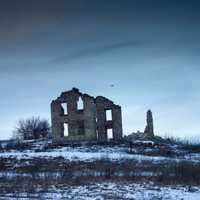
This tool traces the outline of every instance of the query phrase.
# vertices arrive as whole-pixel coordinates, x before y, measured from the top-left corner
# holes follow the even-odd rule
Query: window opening
[[[83,101],[81,97],[79,97],[78,104],[78,110],[82,110],[84,106],[83,105]]]
[[[107,136],[108,140],[112,140],[113,138],[113,129],[107,129]]]
[[[106,119],[107,121],[112,120],[112,110],[106,110]]]
[[[69,131],[68,124],[66,123],[64,123],[64,137],[67,137],[69,135]]]
[[[61,105],[64,111],[64,115],[67,115],[68,114],[67,107],[67,103],[61,103]]]

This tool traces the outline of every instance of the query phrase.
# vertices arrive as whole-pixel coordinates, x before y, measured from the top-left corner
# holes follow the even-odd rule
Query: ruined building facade
[[[115,141],[120,141],[122,138],[122,119],[121,108],[119,105],[115,105],[112,101],[104,97],[100,96],[95,98],[87,94],[82,94],[78,89],[74,88],[72,90],[62,93],[57,99],[52,101],[51,106],[52,132],[53,142],[78,141],[97,141],[104,142],[112,139]],[[82,107],[79,107],[79,102],[82,102]]]

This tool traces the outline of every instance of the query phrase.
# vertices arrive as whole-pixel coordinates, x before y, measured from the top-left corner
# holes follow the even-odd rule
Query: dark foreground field
[[[130,145],[125,144],[121,145],[104,145],[60,146],[55,147],[50,142],[44,141],[36,142],[32,141],[28,143],[11,145],[2,144],[0,156],[0,199],[60,199],[64,198],[75,199],[156,199],[186,199],[196,199],[200,198],[200,155],[197,147],[186,146],[167,144],[156,144],[150,141],[146,142],[140,142]]]

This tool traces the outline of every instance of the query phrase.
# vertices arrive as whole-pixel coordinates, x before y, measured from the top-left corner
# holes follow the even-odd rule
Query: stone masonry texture
[[[52,133],[52,137],[54,142],[77,141],[97,141],[104,142],[109,141],[108,134],[108,129],[112,129],[112,140],[116,141],[120,141],[122,138],[122,119],[121,108],[119,105],[115,105],[112,101],[102,96],[98,96],[95,98],[87,94],[82,94],[77,88],[73,88],[72,90],[62,93],[57,99],[52,101],[51,106]],[[111,113],[111,119],[107,120],[106,113],[108,109]],[[83,108],[81,109],[78,108],[78,102],[80,99],[83,103]],[[67,129],[67,135],[65,135],[65,127],[69,128]]]

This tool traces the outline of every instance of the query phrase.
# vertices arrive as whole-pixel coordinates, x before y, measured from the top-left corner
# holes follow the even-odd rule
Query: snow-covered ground
[[[68,147],[64,147],[56,149],[52,149],[47,151],[39,151],[39,152],[34,150],[18,151],[12,150],[14,151],[0,153],[0,158],[15,158],[19,160],[22,159],[26,159],[26,160],[40,157],[41,158],[52,158],[61,157],[67,160],[72,161],[85,161],[87,162],[104,159],[113,161],[120,160],[128,160],[147,161],[151,161],[155,163],[161,162],[164,161],[174,161],[178,162],[181,161],[185,161],[200,162],[200,154],[193,154],[180,158],[171,158],[159,156],[149,156],[138,154],[130,154],[126,152],[128,152],[128,148],[122,147],[97,147],[95,146],[90,148],[86,147],[74,147],[76,148]]]
[[[99,145],[91,145],[56,147],[48,145],[44,141],[38,142],[34,142],[23,150],[17,150],[13,148],[6,150],[2,148],[0,153],[1,167],[0,173],[1,185],[0,200],[15,200],[19,199],[23,200],[34,199],[52,199],[101,200],[105,199],[150,200],[155,200],[159,199],[168,200],[196,200],[200,199],[200,187],[190,187],[190,183],[199,184],[199,176],[193,177],[193,172],[198,173],[200,162],[200,153],[188,153],[188,151],[173,147],[165,148],[164,150],[178,151],[178,154],[162,154],[163,147],[153,146],[153,143],[148,146],[132,146],[131,153],[128,145],[103,146]],[[178,171],[184,166],[186,166],[187,176]],[[152,184],[164,183],[168,184],[175,183],[170,186],[156,186]],[[177,184],[188,185],[184,187],[175,185]],[[56,186],[57,182],[66,184]],[[20,182],[20,188],[14,181]],[[179,178],[187,178],[185,182]],[[26,184],[33,180],[32,185]],[[95,184],[88,184],[95,180]],[[170,177],[167,183],[166,176]],[[38,184],[37,179],[43,184]],[[188,176],[192,182],[188,182]],[[119,180],[123,181],[123,183],[117,182]],[[106,181],[113,181],[111,184]],[[72,162],[74,161],[84,161],[82,162]],[[131,180],[133,182],[125,182]],[[167,165],[167,168],[162,167]],[[159,180],[166,180],[163,182]],[[179,177],[178,181],[176,177]],[[100,182],[105,181],[105,183]]]
[[[72,150],[65,150],[59,151],[55,150],[57,151],[45,152],[16,152],[4,153],[0,153],[0,157],[3,158],[8,158],[27,159],[31,159],[40,157],[41,158],[51,158],[62,157],[67,160],[72,161],[86,161],[90,162],[90,161],[106,159],[107,160],[122,160],[127,159],[146,160],[150,160],[156,162],[158,162],[167,159],[164,157],[153,157],[141,155],[136,155],[119,152],[81,152],[76,150],[70,151]]]
[[[190,188],[189,192],[187,187],[162,187],[150,185],[133,184],[127,183],[128,184],[118,183],[119,184],[113,183],[100,183],[96,184],[77,186],[56,186],[49,188],[45,191],[39,190],[35,193],[14,193],[0,194],[0,199],[15,200],[41,199],[50,199],[57,200],[64,199],[87,200],[102,200],[107,199],[118,200],[116,199],[125,200],[160,200],[158,199],[167,200],[196,200],[200,199],[200,188],[194,187]]]

